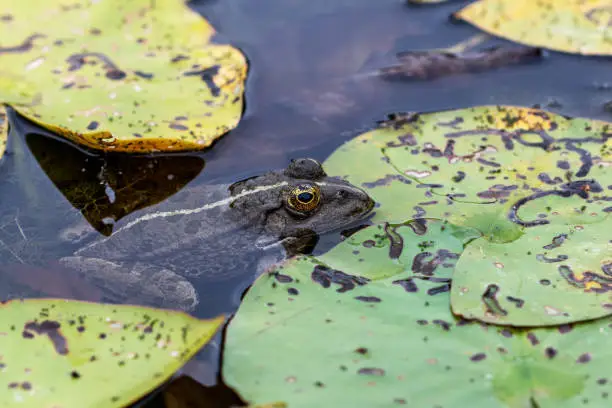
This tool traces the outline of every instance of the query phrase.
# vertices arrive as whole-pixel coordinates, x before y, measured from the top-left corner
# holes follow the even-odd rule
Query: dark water
[[[469,25],[450,21],[448,16],[470,2],[456,1],[434,6],[409,6],[398,0],[309,0],[195,0],[190,5],[212,22],[219,32],[217,41],[231,43],[243,50],[249,59],[251,68],[247,85],[247,107],[241,125],[205,152],[166,158],[91,157],[66,144],[53,139],[49,133],[15,117],[8,154],[0,166],[0,265],[3,279],[17,280],[27,291],[37,282],[40,294],[59,296],[66,292],[76,297],[88,295],[89,287],[81,282],[65,282],[51,267],[45,270],[27,267],[29,258],[36,258],[45,254],[66,253],[74,248],[57,248],[51,239],[66,223],[84,216],[101,231],[105,231],[105,218],[136,210],[147,203],[109,203],[105,188],[95,176],[103,169],[114,177],[110,187],[121,188],[130,184],[130,177],[147,177],[136,189],[156,189],[168,195],[189,184],[231,182],[271,169],[284,167],[291,158],[308,156],[323,160],[340,144],[373,126],[388,113],[399,111],[430,111],[489,104],[536,106],[567,115],[612,120],[612,113],[605,111],[604,104],[612,99],[612,72],[609,58],[588,58],[551,52],[540,62],[513,66],[483,73],[451,76],[434,81],[386,82],[368,73],[390,61],[396,52],[446,47],[480,32]],[[185,370],[204,384],[216,383],[216,367],[221,339],[219,335]],[[245,282],[232,281],[227,284],[206,310],[198,309],[197,314],[203,317],[234,310],[229,294]],[[86,194],[101,196],[94,208],[83,205]],[[55,163],[62,163],[65,172],[54,172]],[[177,176],[172,183],[161,177],[170,173]],[[321,241],[330,246],[336,235]],[[494,40],[486,44],[503,44],[504,40]],[[13,242],[11,251],[2,243]]]

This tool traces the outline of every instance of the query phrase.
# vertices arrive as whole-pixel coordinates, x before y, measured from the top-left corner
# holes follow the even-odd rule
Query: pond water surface
[[[488,104],[533,105],[567,115],[612,120],[612,114],[604,109],[604,104],[612,99],[612,75],[609,58],[588,58],[549,52],[543,60],[482,73],[455,75],[433,81],[387,82],[369,73],[389,62],[396,52],[446,47],[477,34],[478,30],[466,24],[449,21],[449,15],[470,2],[456,1],[434,6],[410,6],[399,0],[309,0],[196,0],[190,4],[219,30],[218,41],[231,43],[244,51],[250,62],[246,109],[239,127],[224,137],[206,152],[163,158],[94,157],[53,138],[49,133],[13,115],[13,125],[8,153],[0,168],[0,288],[11,283],[12,293],[0,292],[0,297],[21,295],[40,296],[61,296],[96,300],[95,290],[83,282],[66,280],[52,265],[36,266],[37,260],[49,255],[66,253],[75,248],[59,247],[54,239],[67,222],[82,219],[81,209],[92,224],[103,230],[105,217],[121,215],[121,203],[113,204],[112,196],[120,196],[100,183],[100,171],[115,174],[119,191],[137,179],[144,179],[137,189],[155,188],[170,194],[185,185],[229,183],[272,169],[285,167],[290,159],[308,156],[322,161],[340,144],[372,127],[388,113],[400,111],[431,111]],[[200,304],[194,314],[203,317],[236,311],[239,293],[249,282],[229,279]],[[185,370],[204,384],[215,384],[221,337],[217,336]],[[81,201],[88,193],[111,197],[96,208],[85,208]],[[323,238],[315,251],[323,251],[338,239],[337,233]],[[207,283],[204,277],[195,282],[197,289],[205,290]],[[494,40],[486,44],[503,44],[504,40]],[[53,171],[60,163],[64,171]],[[162,176],[173,174],[173,182]]]

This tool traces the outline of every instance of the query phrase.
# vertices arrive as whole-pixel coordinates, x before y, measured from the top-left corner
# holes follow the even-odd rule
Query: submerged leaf
[[[398,64],[382,68],[378,71],[381,78],[388,80],[400,80],[415,79],[428,80],[450,75],[465,73],[476,73],[481,71],[490,70],[505,66],[522,63],[540,58],[542,54],[541,49],[528,47],[492,47],[477,51],[468,51],[457,53],[446,51],[422,51],[404,52],[397,54]]]
[[[261,276],[247,293],[227,332],[223,364],[223,377],[248,403],[255,404],[273,400],[285,401],[289,407],[333,406],[370,407],[420,406],[528,407],[539,406],[572,407],[587,400],[595,406],[607,406],[608,365],[612,363],[612,354],[606,345],[612,332],[609,318],[595,323],[551,329],[523,330],[493,327],[456,318],[449,311],[448,278],[464,245],[477,236],[472,231],[434,220],[418,220],[401,225],[374,226],[361,230],[318,259],[307,257],[289,260],[268,274]],[[379,271],[371,267],[380,262]]]
[[[133,212],[161,202],[179,191],[203,170],[205,163],[203,159],[197,156],[175,155],[149,157],[120,155],[109,155],[103,158],[98,158],[87,155],[66,143],[38,135],[30,134],[26,138],[27,145],[40,166],[55,186],[97,231],[107,236],[111,234],[115,223]]]
[[[612,176],[609,169],[612,164],[612,126],[604,122],[577,118],[571,119],[539,110],[513,107],[479,107],[438,113],[395,115],[378,129],[362,135],[340,147],[325,163],[330,172],[344,174],[348,181],[365,189],[378,205],[373,221],[395,222],[408,218],[429,217],[447,220],[454,224],[478,229],[485,238],[473,243],[460,262],[454,282],[453,308],[457,313],[491,322],[513,325],[548,325],[594,318],[611,314],[612,294],[606,289],[612,273],[606,265],[612,261],[609,241],[604,232],[612,227]],[[565,243],[558,254],[542,248],[557,236],[581,230]],[[489,300],[498,290],[499,307],[493,306]],[[520,309],[509,298],[522,300],[526,306]],[[539,280],[549,280],[554,283],[544,289]],[[584,242],[592,243],[591,252],[585,252]],[[507,265],[502,270],[495,263]]]
[[[93,2],[78,0],[66,5],[62,1],[35,0],[24,2],[0,0],[5,13],[0,23],[0,62],[0,97],[29,119],[81,145],[97,150],[135,152],[174,151],[201,149],[211,145],[213,141],[237,125],[243,110],[243,91],[247,68],[246,59],[240,51],[228,45],[211,44],[214,29],[180,0],[135,0],[127,2],[120,0]],[[24,95],[30,95],[32,89],[36,89],[36,97],[31,96],[28,103],[24,103]]]
[[[3,407],[42,406],[80,407],[89,406],[123,407],[143,396],[164,382],[203,346],[213,336],[224,320],[223,316],[208,320],[200,320],[180,312],[132,306],[101,304],[62,300],[39,299],[37,300],[11,301],[0,305],[0,347],[3,351],[0,367],[3,375],[4,389],[0,396],[0,403]]]
[[[550,48],[554,50],[587,55],[612,55],[612,3],[608,0],[566,0],[562,1],[550,0],[478,0],[456,13],[456,17],[464,20],[491,34],[533,46]]]

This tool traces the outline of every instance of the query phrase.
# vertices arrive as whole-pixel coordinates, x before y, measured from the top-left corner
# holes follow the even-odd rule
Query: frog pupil
[[[313,198],[313,194],[308,192],[302,192],[297,197],[300,202],[305,203],[309,203]]]

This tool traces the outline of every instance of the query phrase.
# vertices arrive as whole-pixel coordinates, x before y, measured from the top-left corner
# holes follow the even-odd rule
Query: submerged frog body
[[[291,162],[286,169],[267,173],[228,185],[202,186],[177,195],[177,199],[157,206],[144,215],[129,217],[110,237],[93,240],[71,255],[60,260],[63,266],[77,272],[84,278],[95,283],[105,294],[105,300],[124,303],[134,303],[192,310],[206,293],[197,293],[191,281],[199,276],[206,276],[206,284],[236,276],[252,281],[254,272],[293,254],[302,252],[315,242],[319,234],[340,228],[360,219],[370,212],[374,203],[366,193],[345,181],[327,176],[320,163],[312,159],[299,159]]]

